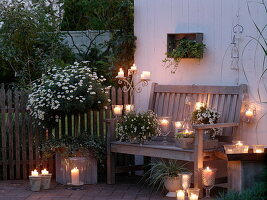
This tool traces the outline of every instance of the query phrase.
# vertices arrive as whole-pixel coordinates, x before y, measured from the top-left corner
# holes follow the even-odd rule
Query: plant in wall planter
[[[163,61],[164,65],[164,67],[168,68],[172,67],[171,73],[175,73],[178,67],[178,65],[181,59],[186,58],[192,58],[199,59],[203,58],[203,55],[205,51],[206,47],[206,45],[202,43],[198,42],[197,42],[194,40],[186,39],[176,40],[175,48],[170,52],[168,52],[166,53],[166,57]]]

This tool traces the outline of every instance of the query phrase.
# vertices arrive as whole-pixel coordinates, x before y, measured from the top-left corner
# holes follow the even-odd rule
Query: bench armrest
[[[235,127],[239,126],[239,123],[219,123],[215,124],[209,124],[197,125],[193,125],[193,129],[200,130],[209,129],[218,128],[231,127]]]

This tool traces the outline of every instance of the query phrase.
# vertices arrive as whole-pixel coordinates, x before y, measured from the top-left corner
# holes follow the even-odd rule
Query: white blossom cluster
[[[97,102],[100,106],[105,103],[106,100],[110,101],[107,97],[108,89],[111,87],[103,87],[102,84],[106,79],[102,76],[98,77],[96,73],[91,71],[91,69],[85,65],[89,62],[85,61],[80,63],[75,62],[74,65],[70,65],[63,68],[61,67],[53,67],[49,73],[43,75],[41,79],[36,82],[38,83],[33,83],[32,92],[29,97],[27,108],[30,112],[31,116],[38,120],[44,121],[48,113],[53,113],[53,111],[64,111],[63,105],[65,106],[69,104],[74,106],[79,104],[82,105],[88,103],[84,106],[90,106],[89,103],[93,104]]]
[[[213,124],[216,123],[220,116],[220,113],[216,110],[212,108],[206,107],[208,108],[202,109],[197,110],[197,115],[196,113],[197,121],[199,122],[198,124],[207,124],[207,123],[205,123],[205,121],[209,124]]]
[[[141,139],[145,139],[149,136],[157,135],[160,132],[156,115],[151,111],[147,111],[149,112],[139,113],[134,113],[126,114],[118,124],[117,123],[116,131],[118,138],[121,141],[128,141],[132,138]]]

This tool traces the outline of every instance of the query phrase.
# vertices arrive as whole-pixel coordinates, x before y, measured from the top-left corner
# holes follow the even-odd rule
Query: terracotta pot
[[[165,195],[168,197],[176,197],[176,191],[180,189],[181,189],[179,176],[175,177],[169,177],[165,179],[164,184],[165,187],[168,191],[169,192]]]

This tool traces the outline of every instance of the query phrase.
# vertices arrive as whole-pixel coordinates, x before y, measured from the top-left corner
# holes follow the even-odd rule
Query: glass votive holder
[[[237,146],[238,152],[239,153],[248,153],[249,147],[249,145],[243,145],[238,147]]]
[[[174,121],[172,122],[173,126],[174,132],[177,133],[181,130],[183,129],[183,125],[184,121]]]
[[[112,105],[112,109],[113,113],[116,117],[119,116],[123,115],[122,114],[123,109],[123,105]]]
[[[132,104],[126,104],[125,103],[124,108],[125,113],[129,113],[134,111],[134,105]]]
[[[198,188],[189,188],[187,189],[188,195],[188,199],[191,200],[198,200],[199,194],[200,189]]]
[[[176,192],[177,196],[177,200],[185,200],[185,191],[183,190],[177,190]]]
[[[234,154],[235,152],[235,150],[236,146],[234,145],[224,145],[224,149],[226,154]]]
[[[181,183],[183,190],[185,190],[185,191],[190,187],[192,174],[191,172],[182,172],[184,173],[180,173],[179,175]]]
[[[264,153],[264,145],[253,145],[253,153]]]
[[[158,121],[161,132],[161,135],[165,136],[169,134],[170,133],[171,123],[171,117],[167,116],[165,117],[158,117]]]

